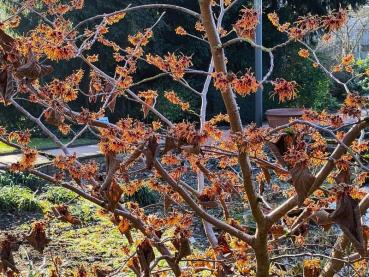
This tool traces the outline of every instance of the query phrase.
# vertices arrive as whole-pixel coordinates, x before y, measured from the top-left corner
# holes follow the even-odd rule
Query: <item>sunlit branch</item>
[[[124,9],[110,13],[100,14],[102,15],[97,15],[81,21],[77,24],[76,24],[72,30],[72,31],[75,30],[89,22],[94,21],[98,19],[109,17],[119,14],[124,13],[135,11],[142,9],[170,9],[179,11],[190,15],[196,18],[200,18],[199,14],[193,11],[180,6],[173,5],[167,4],[146,4],[148,5],[143,5],[131,7],[128,7]]]

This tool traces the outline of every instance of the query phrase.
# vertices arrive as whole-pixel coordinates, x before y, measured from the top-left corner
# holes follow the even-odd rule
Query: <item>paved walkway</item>
[[[98,145],[87,145],[83,146],[80,146],[68,148],[71,154],[76,153],[77,158],[86,158],[101,155]],[[11,164],[16,162],[20,160],[22,154],[11,154],[7,155],[4,155],[0,156],[0,163]],[[50,162],[46,157],[40,155],[39,154],[35,165],[39,165],[44,164]],[[58,149],[52,149],[48,150],[42,151],[48,154],[56,156],[56,155],[63,154],[62,150]]]

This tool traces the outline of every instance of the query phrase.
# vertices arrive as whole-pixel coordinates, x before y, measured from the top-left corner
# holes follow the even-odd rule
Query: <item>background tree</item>
[[[356,8],[367,3],[363,0],[358,1],[309,1],[305,3],[293,1],[266,1],[264,9],[264,32],[269,35],[265,37],[265,45],[271,45],[283,41],[283,36],[270,24],[266,17],[269,12],[277,11],[282,21],[295,21],[300,15],[315,14],[323,15],[333,10],[350,6]],[[164,54],[170,49],[174,49],[178,52],[200,53],[195,58],[201,68],[206,69],[206,60],[202,59],[208,51],[202,42],[196,40],[190,45],[186,44],[186,39],[175,34],[174,30],[177,26],[181,26],[190,31],[194,30],[194,18],[189,21],[182,18],[178,12],[169,10],[161,23],[156,27],[157,35],[153,39],[155,49],[153,51],[159,54]],[[336,109],[335,101],[326,86],[330,80],[321,71],[302,66],[299,70],[305,70],[307,75],[314,75],[316,82],[312,82],[303,79],[298,82],[301,88],[300,93],[296,100],[287,105],[296,106]],[[276,68],[281,69],[276,75],[284,78],[296,74],[295,70],[304,61],[292,52],[297,52],[300,46],[292,44],[275,52],[275,62]],[[114,32],[108,35],[113,39],[126,37],[137,29],[152,23],[155,11],[139,10],[128,15],[125,28],[112,27]],[[86,8],[81,11],[70,13],[70,20],[77,22],[93,15],[98,11],[102,13],[114,11],[121,8],[122,3],[110,0],[96,3],[90,0],[86,4]],[[232,61],[233,66],[232,71],[237,72],[242,68],[254,66],[253,49],[247,45],[236,45],[226,50],[231,58],[242,53],[244,58]],[[139,116],[139,110],[128,101],[118,99],[120,108],[108,116],[114,121],[128,114],[135,117]],[[253,96],[246,99],[239,99],[239,105],[245,111],[240,115],[244,121],[249,122],[254,121]],[[214,92],[208,100],[209,104],[208,112],[210,117],[225,111],[222,101],[213,88],[210,89]],[[35,25],[40,20],[38,16],[29,12],[22,20],[17,32],[22,33],[26,32],[30,25]],[[235,11],[244,5],[252,6],[252,2],[239,1],[224,19],[224,24],[229,30],[233,21],[228,19],[237,16]],[[100,58],[111,62],[105,64],[103,69],[110,73],[114,72],[113,63],[110,52],[96,50],[100,52]],[[198,10],[197,2],[180,1],[164,1],[164,3],[178,4],[193,10]],[[280,104],[266,96],[264,109],[279,107],[287,104]],[[175,121],[181,120],[178,116],[178,109],[172,108],[164,114]],[[143,69],[138,77],[143,78],[153,73],[153,68],[142,65]],[[2,124],[13,122],[18,125],[27,123],[22,117],[15,121],[5,117],[2,121]],[[174,86],[177,92],[188,101],[195,105],[181,87]],[[80,97],[76,105],[94,105],[88,103],[84,97]],[[152,3],[152,1],[138,0],[129,3],[136,5]],[[189,80],[196,89],[200,89],[202,84],[191,78]],[[163,82],[152,82],[159,90],[164,91]],[[61,64],[57,71],[61,77],[67,74]],[[15,7],[10,1],[4,1],[2,6]],[[268,55],[264,55],[264,67],[268,67]],[[124,46],[127,42],[117,40],[117,44]],[[79,68],[81,63],[77,62],[72,67]],[[15,113],[9,113],[9,117],[19,116]],[[158,105],[166,105],[158,99]],[[286,67],[286,59],[291,66]],[[311,92],[320,97],[312,97]],[[42,0],[38,7],[42,9]],[[266,90],[270,91],[270,87],[266,85]],[[81,85],[85,89],[88,84]],[[189,119],[195,119],[189,115]]]
[[[32,1],[22,2],[3,23],[0,35],[2,62],[0,75],[1,99],[6,107],[14,107],[58,145],[62,154],[53,157],[29,147],[30,131],[0,129],[1,140],[20,149],[23,157],[15,163],[2,165],[2,169],[14,172],[26,171],[74,192],[102,208],[101,214],[111,219],[135,250],[122,269],[143,277],[170,271],[177,276],[191,276],[208,270],[216,276],[233,275],[268,276],[281,273],[280,260],[287,259],[301,264],[305,275],[331,276],[345,265],[364,265],[367,248],[368,228],[361,223],[361,216],[369,206],[369,195],[358,187],[366,181],[368,169],[361,154],[367,150],[367,143],[360,134],[369,124],[369,118],[360,116],[367,99],[349,90],[349,83],[365,76],[354,71],[354,56],[348,53],[333,69],[325,67],[314,46],[306,42],[310,37],[327,36],[347,23],[347,12],[341,9],[323,16],[308,15],[293,22],[284,22],[275,12],[267,14],[268,20],[281,34],[282,39],[266,46],[256,45],[253,40],[258,14],[251,8],[237,9],[237,1],[222,1],[199,0],[196,9],[190,9],[185,3],[152,3],[123,7],[115,12],[99,14],[73,22],[69,15],[82,9],[85,4],[82,0],[67,1],[43,0],[45,8]],[[345,89],[346,97],[339,114],[306,110],[302,118],[276,128],[258,128],[251,124],[244,126],[236,99],[254,94],[260,86],[271,86],[269,96],[280,102],[289,102],[297,97],[299,87],[296,81],[274,76],[274,56],[282,47],[298,42],[301,48],[296,53],[302,60],[298,70],[309,63]],[[182,53],[173,49],[155,48],[156,29],[168,13],[163,10],[174,10],[193,27],[175,26],[175,33],[184,40]],[[228,49],[237,45],[247,45],[260,48],[269,57],[267,70],[262,81],[257,82],[251,68],[239,66],[240,57]],[[100,150],[105,157],[104,170],[95,162],[81,162],[68,147],[73,141],[88,132],[98,137]],[[144,186],[161,194],[164,214],[150,214],[136,203],[124,201],[124,197]],[[114,35],[114,28],[124,27],[128,15],[139,10],[149,10],[153,19],[148,25],[139,27],[124,40]],[[328,229],[333,224],[338,225],[342,233],[336,242],[337,248],[329,256],[315,251],[314,239],[323,240],[325,244],[332,244],[332,240],[324,240],[321,227]],[[103,115],[121,108],[118,100],[122,98],[136,105],[141,114],[140,118],[122,117],[111,123],[99,121]],[[194,217],[202,222],[210,248],[192,254],[191,235]],[[49,242],[44,222],[36,222],[25,240],[41,253]],[[15,38],[6,33],[19,25],[19,16],[25,11],[35,14],[41,19],[20,37]],[[10,274],[16,270],[11,251],[12,239],[6,236],[1,243],[1,270]],[[70,212],[67,205],[56,205],[51,209],[55,217],[73,224],[81,223]],[[216,92],[221,98],[226,113],[210,117],[208,101]],[[37,155],[45,155],[58,171],[53,175],[43,174],[37,166]],[[177,106],[185,120],[176,123],[165,115],[165,108],[170,105]],[[237,220],[233,211],[236,206],[241,207],[243,216],[249,215],[255,225],[251,229],[244,217]],[[205,46],[205,52],[184,47],[194,39]],[[352,75],[348,82],[341,81],[332,73],[344,70]],[[181,87],[193,101],[192,105],[174,90],[176,86]],[[62,143],[60,137],[71,132],[73,138],[67,143]],[[70,70],[69,74],[57,74],[60,65]],[[218,128],[219,122],[228,122],[230,130]],[[163,92],[156,87],[163,79],[167,82]],[[316,256],[325,260],[325,268],[321,268]],[[306,236],[314,228],[317,238]],[[325,136],[329,136],[333,141],[329,148]],[[112,61],[115,70],[104,67]],[[286,275],[294,270],[287,264]],[[238,14],[232,18],[230,12],[236,9]],[[351,246],[347,258],[343,250]],[[108,53],[110,58],[101,57],[99,53]],[[152,74],[143,76],[149,66]],[[166,103],[165,107],[158,105],[160,99]],[[40,108],[30,111],[30,104]],[[291,247],[290,237],[298,248]],[[79,97],[88,101],[83,106]],[[149,114],[155,121],[147,121]],[[211,83],[216,90],[209,90]],[[329,209],[336,202],[335,210]]]

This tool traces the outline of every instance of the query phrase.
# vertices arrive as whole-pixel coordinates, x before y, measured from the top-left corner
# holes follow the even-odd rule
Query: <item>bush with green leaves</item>
[[[17,186],[4,186],[0,188],[0,211],[9,212],[23,212],[27,211],[29,212],[38,211],[42,210],[38,199],[36,198],[34,193],[28,188]]]
[[[78,195],[71,191],[61,187],[48,187],[48,189],[45,195],[46,200],[54,204],[59,204],[76,202],[75,201]]]
[[[0,187],[7,186],[17,186],[26,187],[32,190],[33,191],[35,191],[41,188],[45,183],[45,181],[33,175],[25,173],[19,172],[21,173],[6,172],[4,172],[0,174]]]
[[[356,61],[356,70],[360,75],[361,73],[363,77],[356,81],[356,83],[358,90],[362,92],[364,94],[369,94],[369,78],[366,73],[366,72],[369,68],[369,56],[368,56],[364,59],[360,59]]]
[[[142,207],[157,203],[159,201],[160,197],[160,195],[156,192],[146,187],[143,187],[140,189],[130,197],[127,197],[126,200],[129,201],[134,201],[136,202]]]
[[[268,93],[266,93],[266,108],[276,108],[282,106],[312,108],[319,111],[326,110],[334,110],[338,108],[338,101],[330,92],[332,82],[321,69],[313,67],[311,61],[301,58],[297,54],[300,48],[295,46],[282,50],[292,52],[288,55],[287,53],[281,53],[282,58],[281,58],[275,71],[275,75],[282,76],[287,80],[295,80],[298,84],[298,95],[294,100],[284,104],[283,105],[279,104],[277,99],[271,99]],[[265,89],[268,92],[272,90],[271,86],[266,86]]]

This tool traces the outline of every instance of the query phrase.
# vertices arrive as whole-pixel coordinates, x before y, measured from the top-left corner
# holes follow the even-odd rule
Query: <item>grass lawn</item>
[[[41,149],[56,147],[55,143],[49,139],[45,138],[31,138],[30,146],[34,148]],[[74,146],[88,144],[93,144],[97,142],[96,140],[87,138],[81,138],[77,140],[72,144]],[[4,142],[0,142],[0,154],[3,153],[10,153],[16,151],[16,149],[3,143]],[[62,143],[66,143],[70,141],[69,139],[61,139]]]

